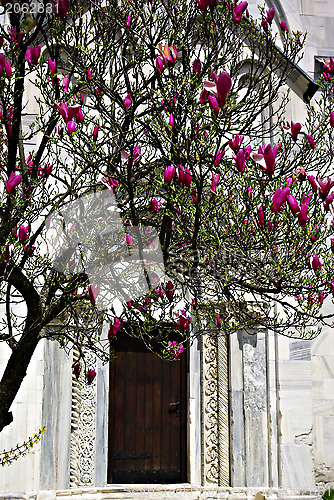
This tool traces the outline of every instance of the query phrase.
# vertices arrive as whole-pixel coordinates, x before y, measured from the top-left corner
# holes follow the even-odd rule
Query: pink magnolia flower
[[[266,222],[267,229],[269,233],[273,230],[273,225],[271,221],[267,221],[269,222]]]
[[[8,179],[6,180],[5,181],[5,185],[7,193],[11,194],[12,193],[15,191],[15,187],[19,185],[21,183],[22,179],[22,175],[20,174],[16,174],[13,172],[12,171]]]
[[[218,314],[216,314],[217,324],[218,328],[222,327],[221,326],[221,322],[220,318]]]
[[[15,47],[20,45],[21,42],[25,33],[25,32],[21,30],[18,34],[17,32],[17,28],[9,25],[7,29],[11,37],[11,43],[15,42]],[[9,1],[8,0],[4,0],[2,3],[2,4],[9,3]]]
[[[214,161],[214,166],[217,167],[218,167],[221,161],[221,160],[225,153],[225,150],[223,151],[219,149],[218,149],[216,153],[216,155]]]
[[[271,25],[275,15],[275,8],[272,8],[266,11],[266,16],[265,21],[270,25]]]
[[[334,192],[332,192],[332,193],[328,195],[324,201],[324,207],[327,212],[329,211],[330,207],[330,205],[332,205],[334,198]]]
[[[172,113],[170,113],[169,121],[169,125],[170,125],[173,130],[175,125],[174,121],[174,118]]]
[[[202,13],[205,13],[207,9],[208,6],[210,6],[215,3],[216,0],[197,0],[198,5]]]
[[[222,71],[219,76],[212,72],[212,74],[215,80],[215,83],[208,81],[204,81],[204,88],[208,91],[212,92],[218,103],[220,107],[224,106],[226,103],[227,96],[231,89],[232,85],[232,81],[230,75],[226,71]]]
[[[91,70],[90,67],[87,69],[87,81],[90,82],[92,78]]]
[[[128,234],[126,234],[126,242],[130,247],[133,246],[134,240],[133,242],[133,238]]]
[[[211,188],[210,188],[212,192],[215,192],[215,190],[219,183],[220,178],[220,174],[219,173],[215,175],[213,171],[212,174],[212,181]]]
[[[63,80],[62,85],[65,93],[68,93],[68,86],[70,82],[69,76],[67,75],[66,75]]]
[[[184,309],[176,313],[174,313],[177,319],[175,321],[174,319],[174,324],[175,328],[181,330],[181,331],[185,331],[190,323],[192,322],[191,318],[186,316],[186,312]]]
[[[99,101],[101,100],[103,95],[103,91],[98,87],[97,89],[96,87],[95,93],[96,97],[98,100]]]
[[[41,177],[46,179],[47,178],[51,175],[52,169],[52,165],[48,164],[42,164],[38,167],[37,174],[37,175]]]
[[[96,371],[93,369],[89,369],[86,373],[86,378],[87,382],[89,385],[92,384],[92,383],[96,376]]]
[[[239,150],[240,147],[244,137],[243,135],[235,134],[233,134],[232,138],[233,139],[228,142],[229,146],[234,152]]]
[[[330,190],[334,185],[334,181],[331,180],[329,176],[327,176],[327,180],[326,181],[322,181],[319,177],[318,179],[318,183],[320,187],[319,190],[319,196],[323,201],[326,198]]]
[[[204,88],[201,93],[200,96],[200,104],[204,104],[207,98],[208,93],[206,89]],[[333,111],[333,115],[334,117],[334,113]]]
[[[331,250],[333,254],[334,252],[334,238],[331,238],[330,242],[331,240]]]
[[[304,204],[309,205],[310,201],[311,201],[312,193],[310,192],[306,194],[303,194],[302,200],[301,203]]]
[[[259,153],[253,153],[251,157],[255,160],[254,161],[258,162],[264,159],[265,163],[265,167],[262,167],[267,174],[271,177],[274,173],[274,171],[276,163],[276,158],[278,151],[278,146],[274,144],[273,149],[269,143],[266,147],[262,146],[262,148],[259,148]]]
[[[60,19],[65,19],[67,15],[70,8],[70,0],[52,0],[53,6],[53,11],[56,16],[62,18]]]
[[[183,344],[179,343],[176,341],[169,341],[168,344],[167,349],[173,354],[175,359],[176,359],[181,355],[184,350],[184,348]]]
[[[332,57],[330,57],[330,61],[326,60],[325,58],[323,59],[324,63],[323,67],[323,71],[330,74],[330,75],[334,75],[334,61]]]
[[[153,198],[150,203],[151,212],[156,214],[159,210],[161,205],[162,204],[155,199],[157,198]]]
[[[244,2],[241,2],[234,7],[232,14],[232,19],[234,24],[236,25],[240,23],[242,15],[247,8],[248,6],[248,2],[246,1],[242,1]]]
[[[30,65],[36,65],[38,61],[41,51],[41,47],[40,45],[36,45],[33,47],[27,47],[25,58]]]
[[[298,167],[295,172],[296,175],[299,180],[304,181],[306,178],[306,172],[304,167]]]
[[[251,156],[252,149],[251,145],[249,145],[243,148],[243,149],[245,157],[245,160],[249,160]]]
[[[321,268],[321,263],[319,258],[318,255],[315,254],[312,259],[312,267],[313,271],[317,274],[320,272]]]
[[[114,194],[119,184],[118,181],[107,175],[104,175],[106,176],[102,178],[102,182],[107,186],[107,188],[112,190]]]
[[[141,146],[139,145],[137,146],[135,146],[132,153],[133,159],[133,161],[134,165],[138,166],[140,162],[142,156],[141,153]]]
[[[174,65],[178,55],[178,52],[175,45],[174,43],[171,49],[170,48],[166,43],[163,50],[162,49],[162,43],[159,43],[157,47],[161,57],[162,57],[163,61],[166,66],[172,66]]]
[[[241,173],[245,170],[245,157],[244,150],[242,149],[240,149],[237,154],[235,158],[235,165],[238,171]]]
[[[29,228],[28,226],[20,225],[18,231],[18,237],[22,244],[23,243],[29,238],[28,231],[29,233]]]
[[[6,60],[8,61],[5,61],[5,68],[6,74],[8,78],[11,78],[12,74],[12,70],[11,66],[10,61]]]
[[[217,117],[220,109],[220,107],[216,98],[215,96],[209,95],[208,98],[209,105],[212,110],[213,110],[216,117]]]
[[[178,172],[178,181],[180,186],[183,187],[189,188],[191,184],[192,178],[191,174],[188,168],[185,168],[181,165],[179,165]]]
[[[310,135],[306,134],[306,137],[309,143],[311,148],[314,149],[315,147],[315,142],[314,138]]]
[[[278,188],[274,194],[272,199],[273,203],[272,209],[274,213],[276,213],[286,201],[287,197],[290,193],[290,189],[291,188],[287,187],[282,189]]]
[[[319,227],[316,225],[315,224],[313,231],[311,227],[310,226],[309,230],[311,234],[311,240],[313,244],[317,239],[318,239],[320,234]]]
[[[131,14],[129,13],[127,17],[126,23],[126,27],[129,28],[130,28],[131,22]]]
[[[332,112],[330,116],[330,124],[333,128],[334,126],[334,112]]]
[[[34,251],[36,247],[34,246],[25,245],[23,248],[24,253],[29,256],[32,256],[34,253]]]
[[[259,221],[259,225],[263,228],[264,228],[264,214],[263,209],[264,208],[261,207],[257,208],[258,217]]]
[[[287,200],[290,208],[292,212],[292,213],[296,214],[296,213],[300,212],[300,208],[299,207],[296,199],[293,195],[289,194],[287,196]]]
[[[318,304],[321,306],[322,305],[324,300],[327,296],[327,294],[322,293],[318,295]]]
[[[291,125],[291,136],[294,142],[295,141],[297,140],[297,137],[300,132],[302,127],[300,123],[299,122],[295,123],[292,120]]]
[[[118,331],[122,324],[122,321],[119,320],[119,318],[114,318],[113,324],[111,324],[108,332],[108,336],[109,340],[110,340],[117,335]]]
[[[201,62],[197,57],[193,62],[192,67],[193,73],[197,74],[195,75],[198,76],[199,76],[201,69]]]
[[[165,169],[164,176],[164,180],[166,184],[170,184],[175,174],[175,167],[173,166],[166,166]]]
[[[173,298],[174,290],[174,286],[172,282],[170,281],[168,281],[165,286],[165,293],[169,301],[172,302]]]
[[[162,73],[164,68],[163,61],[161,57],[157,57],[155,62],[156,64],[156,68],[159,73]]]
[[[84,120],[84,116],[82,112],[81,107],[79,107],[79,109],[75,117],[75,118],[77,122],[78,123],[82,123]]]
[[[80,377],[81,368],[79,363],[76,363],[73,368],[73,371],[76,378],[78,381],[79,375]]]
[[[288,31],[289,31],[285,20],[281,20],[283,21],[280,21],[280,27],[283,33],[284,32],[288,33]]]
[[[61,115],[66,123],[67,123],[73,119],[78,113],[80,109],[80,106],[67,106],[67,103],[62,102],[60,105],[56,104],[58,110]]]
[[[48,58],[48,71],[51,75],[53,77],[55,73],[56,69],[56,62],[55,60],[51,60],[51,58]]]
[[[125,98],[123,102],[125,109],[127,109],[131,106],[132,102],[131,94],[129,93]]]
[[[100,285],[97,285],[93,284],[88,286],[88,292],[90,301],[94,306],[96,298],[100,291]]]
[[[76,128],[76,124],[74,120],[69,121],[66,125],[67,130],[68,134],[68,135],[73,136],[71,135],[75,132]]]
[[[318,186],[316,182],[315,177],[312,175],[308,175],[307,177],[311,185],[314,192],[316,192],[318,188]]]
[[[301,227],[305,227],[306,224],[308,220],[308,215],[307,217],[308,211],[308,206],[305,204],[301,204],[300,211],[298,214],[298,220]]]
[[[94,126],[93,135],[93,141],[95,142],[97,141],[97,137],[99,129],[99,126],[97,125]]]

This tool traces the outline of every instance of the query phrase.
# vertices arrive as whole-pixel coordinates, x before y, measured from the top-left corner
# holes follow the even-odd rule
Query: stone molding
[[[72,403],[71,426],[70,470],[70,487],[85,486],[93,486],[95,481],[95,461],[96,449],[95,445],[96,435],[96,383],[89,385],[84,381],[85,374],[81,373],[78,381],[73,374],[72,379]],[[96,356],[90,352],[85,353],[86,365],[91,370],[96,367]]]
[[[80,478],[79,477],[79,422],[81,407],[81,383],[75,376],[72,371],[72,394],[71,417],[71,434],[70,457],[70,487],[78,487]],[[75,363],[79,357],[79,351],[75,346],[73,349],[73,362]]]
[[[187,484],[182,484],[178,485],[112,485],[101,488],[79,488],[63,490],[51,490],[18,494],[12,493],[0,494],[0,500],[4,499],[37,500],[77,500],[109,500],[113,499],[118,500],[126,499],[143,500],[165,499],[200,500],[273,500],[321,500],[321,495],[322,491],[316,489],[312,490],[301,490],[277,488],[229,488],[208,486],[204,487]]]

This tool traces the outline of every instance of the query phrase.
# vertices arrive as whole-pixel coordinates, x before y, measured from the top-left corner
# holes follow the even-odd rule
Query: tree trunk
[[[25,377],[26,376],[27,368],[37,345],[40,339],[38,335],[39,331],[31,331],[23,337],[18,344],[17,348],[13,351],[9,359],[0,383],[0,432],[13,421],[13,416],[10,408]]]
[[[0,280],[8,283],[17,289],[22,295],[25,301],[27,308],[27,315],[24,330],[21,337],[13,349],[0,383],[0,432],[13,421],[13,413],[9,411],[12,404],[27,372],[27,368],[31,360],[31,358],[40,339],[39,334],[43,326],[42,321],[42,312],[40,298],[38,293],[28,278],[20,268],[6,264],[0,264]]]

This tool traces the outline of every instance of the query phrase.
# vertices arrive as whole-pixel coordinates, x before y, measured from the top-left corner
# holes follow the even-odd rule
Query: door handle
[[[179,414],[179,409],[180,405],[179,401],[175,401],[177,402],[172,402],[169,404],[169,408],[168,413],[174,413]]]

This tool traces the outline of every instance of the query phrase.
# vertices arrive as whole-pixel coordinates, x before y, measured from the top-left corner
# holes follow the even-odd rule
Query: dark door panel
[[[110,394],[108,483],[177,483],[186,481],[186,356],[184,351],[180,360],[173,362],[161,359],[146,348],[142,342],[122,335],[114,345],[117,357],[110,365]]]

